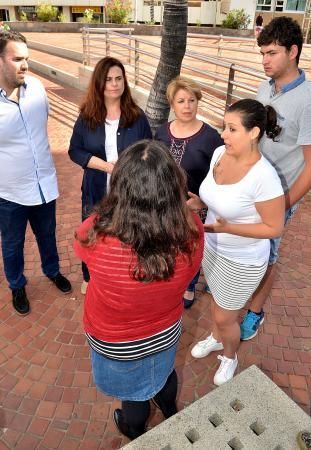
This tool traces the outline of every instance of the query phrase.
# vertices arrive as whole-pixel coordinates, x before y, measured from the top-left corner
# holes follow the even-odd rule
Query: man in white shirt
[[[261,151],[275,168],[281,180],[286,201],[285,223],[290,219],[298,205],[298,203],[311,187],[311,89],[310,82],[306,80],[304,71],[298,68],[299,59],[302,48],[303,38],[299,23],[288,17],[277,17],[264,27],[257,40],[263,59],[263,67],[266,75],[272,78],[260,84],[256,99],[265,105],[270,104],[278,113],[278,123],[282,128],[280,136],[276,141],[263,137],[261,144]],[[263,306],[270,292],[274,279],[279,246],[282,237],[270,241],[271,246],[268,270],[253,297],[250,307],[241,324],[241,340],[249,340],[255,336],[264,320]]]
[[[20,33],[4,30],[0,35],[0,208],[0,227],[4,268],[5,274],[12,292],[13,306],[21,316],[30,313],[30,305],[25,291],[26,279],[24,275],[24,244],[26,228],[28,220],[35,235],[40,253],[43,273],[64,293],[70,293],[72,284],[59,272],[59,262],[55,234],[56,224],[55,209],[58,192],[56,173],[48,142],[47,132],[48,104],[44,88],[38,79],[27,76],[28,64],[28,52],[26,40]]]

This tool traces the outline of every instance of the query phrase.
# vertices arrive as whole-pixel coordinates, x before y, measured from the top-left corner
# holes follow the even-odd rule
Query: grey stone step
[[[122,448],[128,450],[231,450],[294,450],[299,448],[296,441],[297,433],[305,428],[311,430],[311,418],[263,373],[255,366],[251,366],[227,383],[209,393],[172,417],[149,431],[142,436]]]

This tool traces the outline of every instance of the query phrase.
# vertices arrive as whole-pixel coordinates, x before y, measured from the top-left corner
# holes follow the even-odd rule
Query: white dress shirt
[[[4,90],[0,88],[0,198],[26,206],[37,205],[54,200],[58,197],[58,190],[56,173],[52,156],[51,156],[47,133],[48,103],[45,89],[38,79],[31,77],[27,77],[24,85],[20,87],[20,95],[19,104],[8,99]]]

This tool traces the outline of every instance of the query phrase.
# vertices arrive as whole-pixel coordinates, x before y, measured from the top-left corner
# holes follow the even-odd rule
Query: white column
[[[12,22],[17,20],[16,17],[15,11],[15,7],[13,6],[7,6],[6,9],[8,9],[9,13],[9,20],[12,21]]]
[[[72,20],[71,16],[70,7],[68,6],[63,6],[63,13],[65,17],[65,22],[71,22]]]

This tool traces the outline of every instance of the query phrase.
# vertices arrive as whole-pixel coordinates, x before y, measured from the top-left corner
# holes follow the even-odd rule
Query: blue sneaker
[[[241,335],[240,336],[240,340],[243,341],[249,340],[256,336],[258,332],[259,327],[264,321],[264,313],[265,312],[261,311],[260,315],[248,310],[247,314],[244,317],[242,322],[240,326]]]

